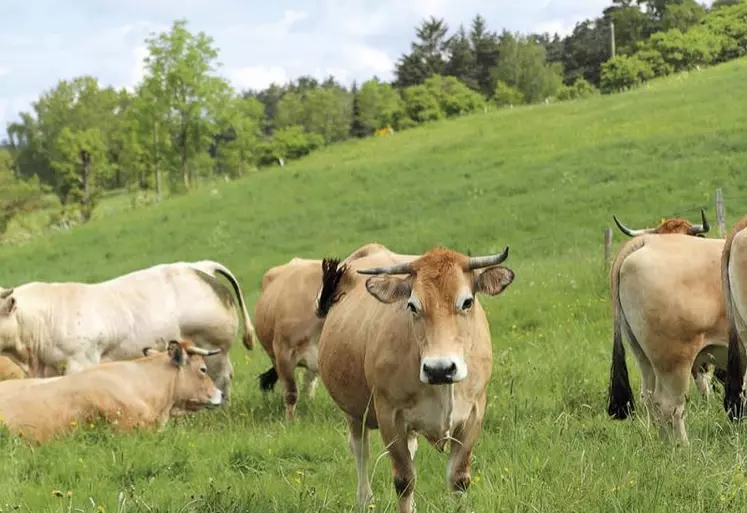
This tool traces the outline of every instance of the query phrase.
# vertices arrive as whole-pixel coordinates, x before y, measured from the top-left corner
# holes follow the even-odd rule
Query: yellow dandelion
[[[54,489],[52,492],[52,496],[55,497],[61,497],[63,496],[62,492],[58,489]]]
[[[98,505],[97,510],[98,513],[105,513],[105,509],[103,505]]]

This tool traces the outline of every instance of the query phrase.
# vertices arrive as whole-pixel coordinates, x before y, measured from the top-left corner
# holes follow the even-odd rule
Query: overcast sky
[[[414,27],[427,16],[444,17],[452,30],[462,23],[467,26],[476,13],[483,14],[491,30],[570,32],[577,21],[597,16],[612,0],[347,0],[0,0],[0,134],[4,135],[6,123],[17,119],[18,110],[27,110],[40,93],[55,86],[58,80],[86,74],[95,75],[104,85],[131,86],[141,79],[145,37],[151,32],[167,30],[175,18],[187,17],[189,30],[195,33],[201,30],[213,37],[220,50],[221,73],[238,89],[262,88],[274,81],[280,83],[307,73],[322,78],[332,74],[345,84],[355,79],[362,81],[374,75],[391,80],[394,63],[414,39]]]

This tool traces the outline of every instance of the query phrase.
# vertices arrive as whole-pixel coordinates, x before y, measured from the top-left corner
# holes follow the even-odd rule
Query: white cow
[[[0,354],[14,359],[31,376],[40,376],[51,367],[59,374],[70,374],[106,361],[130,360],[141,357],[143,349],[158,340],[178,340],[189,338],[199,347],[209,350],[219,349],[220,353],[207,358],[208,372],[227,400],[230,396],[233,372],[228,353],[238,330],[238,317],[230,290],[216,278],[216,273],[224,276],[231,284],[237,296],[244,327],[243,343],[250,351],[253,347],[254,329],[246,307],[241,289],[234,275],[220,263],[205,260],[196,262],[177,262],[157,265],[99,283],[57,282],[32,282],[0,291]]]

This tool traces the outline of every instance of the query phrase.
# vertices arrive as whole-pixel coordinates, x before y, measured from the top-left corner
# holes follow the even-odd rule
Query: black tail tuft
[[[729,337],[727,367],[724,385],[724,408],[729,419],[733,421],[739,421],[743,414],[742,391],[744,370],[741,362],[740,347],[740,341],[735,326],[730,322],[729,331]]]
[[[719,367],[714,368],[714,378],[724,386],[727,380],[727,371]]]
[[[347,269],[347,264],[339,267],[340,259],[323,259],[322,266],[323,277],[322,278],[322,286],[316,307],[316,315],[320,318],[325,318],[333,304],[339,300],[340,295],[336,293],[339,283]]]
[[[278,374],[274,366],[263,373],[259,375],[259,384],[260,388],[263,392],[267,392],[271,391],[278,380]]]
[[[607,411],[609,415],[618,420],[624,420],[633,414],[635,410],[633,394],[630,384],[627,367],[625,359],[625,350],[622,339],[621,331],[617,325],[614,332],[612,360],[608,393],[608,406]]]

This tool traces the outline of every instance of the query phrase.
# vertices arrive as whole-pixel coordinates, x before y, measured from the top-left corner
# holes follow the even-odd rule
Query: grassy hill
[[[736,61],[710,70],[672,77],[631,92],[572,103],[517,108],[445,122],[393,135],[327,148],[304,160],[230,184],[222,184],[145,209],[113,214],[81,227],[19,246],[0,248],[0,285],[9,286],[32,280],[100,280],[160,262],[209,258],[225,263],[239,276],[252,309],[264,269],[294,257],[343,256],[367,241],[377,241],[400,253],[422,252],[437,244],[476,254],[512,247],[507,264],[517,273],[513,285],[500,297],[481,299],[489,315],[495,350],[495,365],[485,426],[475,453],[472,489],[461,501],[449,495],[443,486],[446,458],[422,442],[416,460],[418,478],[415,501],[420,512],[503,511],[730,511],[746,498],[743,430],[729,424],[717,397],[709,405],[692,389],[686,421],[692,446],[678,449],[658,442],[657,432],[638,420],[616,422],[606,419],[605,405],[611,342],[607,279],[603,263],[602,228],[610,225],[613,211],[630,226],[654,225],[661,217],[682,214],[695,220],[702,205],[715,227],[714,189],[724,188],[728,227],[747,211],[744,170],[747,165],[747,97],[744,93],[747,61]],[[295,511],[354,511],[355,467],[347,446],[344,419],[322,388],[313,405],[300,400],[296,425],[284,425],[281,394],[260,395],[256,376],[270,364],[260,348],[249,354],[238,342],[232,351],[235,364],[234,400],[230,407],[177,420],[162,433],[115,437],[97,430],[35,450],[0,439],[0,512],[19,504],[22,511],[48,512],[67,511],[69,501],[81,511],[95,511],[88,498],[114,512],[121,491],[130,497],[122,511],[184,512]],[[384,450],[377,432],[372,438],[372,482],[379,512],[395,508],[388,457],[373,463]],[[72,499],[52,497],[53,489],[73,492]],[[640,375],[629,358],[636,391]],[[623,236],[615,229],[616,247]]]

